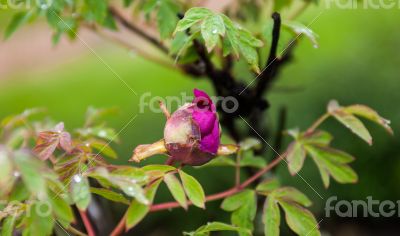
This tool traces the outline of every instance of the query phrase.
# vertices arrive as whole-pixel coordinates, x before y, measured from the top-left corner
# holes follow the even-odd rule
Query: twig
[[[123,17],[121,13],[116,9],[115,8],[110,6],[109,8],[109,12],[113,15],[115,19],[132,32],[146,40],[165,53],[168,53],[168,49],[157,39],[143,31]]]
[[[118,224],[110,234],[110,236],[117,236],[121,234],[125,229],[126,222],[125,224],[126,218],[126,214],[124,214],[124,215],[121,219]]]
[[[83,233],[76,229],[71,226],[67,228],[66,229],[66,230],[75,235],[80,236],[88,236],[84,233]]]
[[[280,152],[281,147],[283,138],[283,131],[285,130],[286,122],[286,118],[287,114],[286,109],[285,107],[281,107],[279,111],[278,123],[276,132],[275,137],[274,150],[277,150],[275,151]]]
[[[94,25],[89,25],[85,24],[86,27],[102,37],[123,47],[138,54],[146,60],[150,61],[155,62],[169,69],[178,69],[172,63],[168,61],[151,54],[147,52],[141,48],[128,43],[120,38],[111,35],[106,33]]]
[[[86,230],[88,234],[88,236],[94,236],[96,235],[94,230],[91,224],[89,217],[88,218],[87,213],[88,212],[79,210],[80,215]]]

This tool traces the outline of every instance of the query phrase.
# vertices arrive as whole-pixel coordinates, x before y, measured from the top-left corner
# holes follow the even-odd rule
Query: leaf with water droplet
[[[221,16],[217,14],[209,16],[203,21],[203,22],[201,26],[201,34],[205,42],[208,51],[211,52],[213,48],[217,45],[220,36],[224,37],[225,33],[225,26],[223,20]]]

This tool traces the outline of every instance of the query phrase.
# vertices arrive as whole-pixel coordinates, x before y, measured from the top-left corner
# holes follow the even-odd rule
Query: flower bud
[[[167,118],[167,120],[164,131],[164,139],[152,144],[140,145],[135,149],[131,160],[138,162],[156,154],[167,154],[170,158],[167,163],[172,163],[176,162],[187,165],[196,166],[202,165],[208,162],[217,155],[229,155],[238,152],[238,146],[234,145],[220,145],[220,126],[215,106],[210,98],[205,92],[194,89],[195,99],[190,103],[186,104],[181,107],[171,115],[169,113],[164,104],[160,104]]]
[[[215,106],[208,95],[204,92],[199,90],[194,90],[195,98],[191,104],[186,104],[173,113],[171,117],[167,121],[164,132],[164,137],[165,145],[173,161],[179,162],[185,164],[194,166],[204,164],[214,157],[217,153],[220,142],[220,128]]]

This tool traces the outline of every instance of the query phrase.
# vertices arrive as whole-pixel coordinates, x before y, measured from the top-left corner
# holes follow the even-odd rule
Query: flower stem
[[[80,215],[82,219],[83,223],[88,234],[88,236],[94,236],[96,235],[94,230],[92,226],[89,218],[86,211],[83,211],[79,210]]]
[[[315,131],[318,127],[319,126],[328,118],[329,118],[330,114],[328,113],[326,113],[323,115],[317,120],[307,129],[306,134],[309,134]]]

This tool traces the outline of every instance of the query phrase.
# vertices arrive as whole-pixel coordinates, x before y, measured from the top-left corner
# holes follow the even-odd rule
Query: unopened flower
[[[141,145],[136,148],[133,155],[132,160],[139,162],[139,161],[156,154],[164,153],[170,156],[170,163],[177,162],[188,165],[196,166],[205,164],[217,155],[227,155],[237,151],[236,145],[220,145],[220,141],[221,131],[216,108],[209,96],[205,92],[195,89],[194,91],[195,99],[190,103],[186,104],[181,107],[170,116],[165,107],[162,107],[167,117],[167,121],[164,131],[164,139],[149,145]]]

